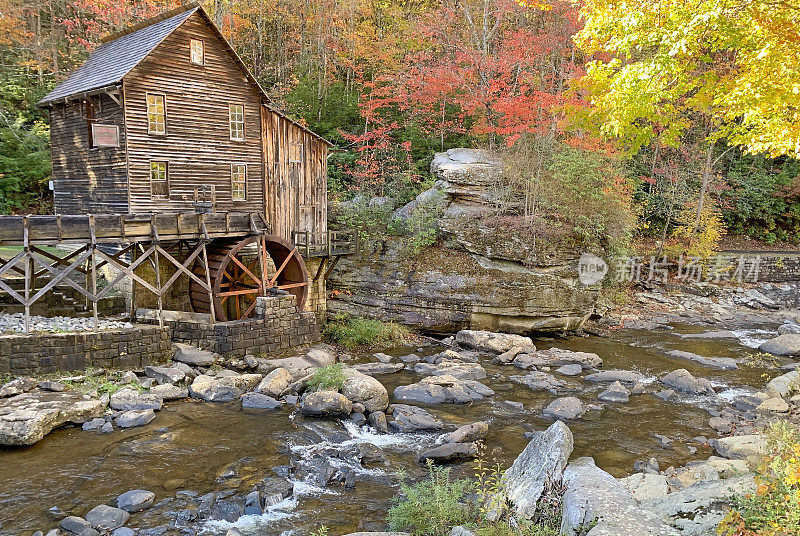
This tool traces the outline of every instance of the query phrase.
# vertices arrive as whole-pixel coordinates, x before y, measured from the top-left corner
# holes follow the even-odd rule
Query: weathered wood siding
[[[124,118],[122,108],[106,95],[100,95],[100,108],[96,112],[97,123],[118,125],[120,129],[120,148],[95,148],[90,146],[89,132],[84,113],[84,107],[81,101],[72,101],[67,104],[55,104],[50,112],[50,119],[55,213],[60,214],[114,213],[128,213],[128,208]]]
[[[130,212],[169,212],[192,211],[194,188],[203,185],[214,185],[216,193],[215,211],[237,211],[262,212],[265,206],[260,123],[261,94],[247,79],[227,48],[198,13],[194,13],[124,78],[125,110],[129,152]],[[165,94],[166,100],[166,136],[148,134],[146,96],[148,92]],[[170,199],[153,199],[150,193],[150,161],[168,161]],[[246,201],[231,201],[231,164],[247,164],[247,184]],[[231,141],[229,126],[229,107],[231,103],[245,105],[245,141]],[[190,42],[191,38],[204,40],[205,65],[190,63]]]
[[[327,145],[306,131],[265,107],[262,114],[264,137],[264,158],[267,170],[267,198],[266,213],[268,220],[272,223],[275,234],[290,240],[292,231],[309,231],[316,234],[315,240],[319,242],[322,233],[327,232]],[[302,148],[299,163],[290,160],[291,144],[301,144]]]

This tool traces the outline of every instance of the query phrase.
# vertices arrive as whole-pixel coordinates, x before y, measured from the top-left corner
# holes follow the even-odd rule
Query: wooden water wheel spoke
[[[308,293],[308,273],[304,263],[295,246],[277,236],[262,235],[238,239],[224,238],[216,239],[207,245],[208,271],[211,278],[213,309],[217,320],[226,321],[252,316],[259,296],[267,292],[265,287],[286,290],[296,298],[298,307],[303,309]],[[190,284],[190,297],[193,310],[199,313],[209,313],[212,309],[208,292],[192,280]],[[201,279],[205,278],[205,267],[198,259],[191,270]],[[278,267],[272,276],[268,277],[268,267]]]

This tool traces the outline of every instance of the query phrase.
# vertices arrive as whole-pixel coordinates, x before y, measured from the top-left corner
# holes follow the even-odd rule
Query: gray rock
[[[292,375],[285,369],[281,367],[278,367],[266,375],[255,389],[256,392],[273,397],[277,397],[281,396],[293,380]]]
[[[128,527],[121,527],[112,531],[112,536],[136,536],[136,532],[132,529]]]
[[[774,397],[763,402],[755,409],[758,411],[764,413],[787,413],[789,410],[789,404],[782,398],[778,397]]]
[[[76,536],[98,536],[99,532],[93,528],[89,522],[82,518],[75,516],[69,516],[61,520],[60,527],[70,533]]]
[[[227,402],[238,399],[242,394],[258,385],[262,378],[261,374],[243,374],[233,376],[213,377],[205,375],[200,375],[195,378],[189,389],[189,393],[192,398],[199,398],[206,401],[217,402]]]
[[[569,428],[558,420],[544,431],[534,433],[528,445],[504,474],[501,485],[504,493],[513,505],[517,513],[523,517],[532,517],[536,510],[536,506],[546,486],[557,484],[561,479],[563,472],[573,448],[573,437]]]
[[[598,399],[608,402],[628,403],[630,392],[618,381],[612,384],[604,391],[598,395]]]
[[[567,383],[547,373],[538,371],[533,371],[523,376],[517,375],[510,376],[509,379],[517,383],[525,385],[531,389],[536,390],[546,390],[554,394],[562,390],[567,388]]]
[[[701,333],[689,334],[685,334],[679,335],[683,338],[694,339],[737,339],[736,334],[731,331],[725,330],[718,330],[714,331],[710,331]]]
[[[38,388],[42,390],[54,392],[62,392],[67,390],[66,386],[62,383],[57,381],[43,381],[38,383]]]
[[[440,440],[445,443],[471,443],[482,440],[488,435],[489,427],[487,423],[482,421],[462,426],[456,430],[448,434],[441,436]]]
[[[760,435],[751,434],[751,435],[732,436],[723,438],[711,439],[709,442],[719,455],[725,458],[732,459],[745,459],[762,456],[767,453],[767,443],[765,437]]]
[[[609,370],[587,375],[585,378],[587,381],[599,383],[611,383],[615,382],[628,383],[641,382],[646,379],[644,375],[638,372],[622,370]]]
[[[444,429],[444,424],[430,413],[421,408],[414,406],[403,404],[393,404],[391,408],[393,420],[388,424],[393,428],[402,432],[438,431]]]
[[[733,423],[727,419],[720,417],[711,417],[708,422],[709,426],[717,431],[722,434],[727,434],[731,433]]]
[[[393,361],[394,357],[390,355],[380,352],[376,353],[372,355],[380,362],[385,364]]]
[[[152,506],[155,498],[155,494],[149,491],[136,489],[138,490],[131,490],[120,495],[116,498],[117,507],[129,512],[136,512],[144,510]]]
[[[486,371],[479,363],[469,363],[450,361],[442,361],[437,364],[421,363],[417,363],[414,368],[415,373],[426,376],[438,376],[449,375],[461,380],[478,380],[486,378]]]
[[[105,406],[102,402],[73,392],[56,393],[52,392],[38,392],[34,393],[26,393],[0,400],[0,445],[17,446],[33,445],[54,429],[67,423],[81,424],[104,414]]]
[[[85,516],[85,520],[90,523],[92,527],[98,530],[112,531],[126,524],[131,515],[123,509],[112,507],[107,505],[101,504],[89,511]]]
[[[328,345],[323,344],[319,344],[307,350],[306,354],[292,357],[266,360],[259,367],[259,371],[263,365],[267,372],[279,367],[283,368],[289,372],[294,382],[312,373],[318,368],[336,363],[336,355],[334,349]]]
[[[111,422],[107,422],[101,426],[98,431],[103,434],[112,433],[114,429],[112,424]]]
[[[249,409],[262,409],[271,410],[276,409],[282,406],[282,403],[268,395],[259,393],[245,393],[241,398],[242,408]]]
[[[28,378],[20,377],[3,384],[0,388],[0,398],[6,398],[25,393],[31,390],[37,385],[33,378]]]
[[[404,369],[403,363],[382,363],[377,363],[357,364],[353,366],[354,369],[364,374],[372,376],[375,375],[392,374],[400,371]]]
[[[126,388],[115,392],[111,395],[109,405],[113,409],[119,411],[138,410],[160,410],[163,404],[162,399],[156,395],[148,393],[141,393],[134,389]]]
[[[150,389],[150,394],[155,395],[163,400],[171,400],[187,398],[190,396],[187,388],[183,388],[172,384],[162,384],[154,386]]]
[[[397,387],[394,392],[395,399],[404,402],[414,402],[426,404],[462,404],[475,402],[481,400],[486,396],[494,395],[494,391],[483,384],[472,380],[461,380],[449,375],[426,377],[418,383]]]
[[[82,426],[82,430],[87,431],[92,431],[100,429],[106,422],[105,419],[99,417],[86,422]]]
[[[349,400],[354,403],[362,403],[368,412],[383,411],[388,407],[389,401],[388,392],[381,382],[370,376],[362,373],[352,368],[345,368],[343,371],[344,381],[342,386],[341,393]]]
[[[669,491],[669,487],[666,477],[659,474],[641,473],[637,473],[621,479],[619,482],[629,490],[635,500],[640,502],[646,500],[663,497],[667,495]]]
[[[142,426],[151,422],[155,417],[154,410],[150,409],[144,410],[129,410],[116,417],[116,425],[121,428],[128,428]]]
[[[549,349],[536,352],[536,356],[544,360],[547,366],[557,367],[567,365],[581,365],[582,369],[594,369],[602,366],[604,360],[594,353],[573,351],[557,348],[551,348]]]
[[[515,348],[521,348],[526,351],[535,351],[535,346],[532,340],[528,337],[505,333],[498,333],[486,331],[474,330],[461,330],[455,335],[455,340],[459,345],[481,351],[496,353],[501,354]]]
[[[734,359],[721,357],[706,357],[689,352],[678,350],[671,350],[666,353],[670,356],[691,361],[698,364],[708,367],[723,370],[731,370],[738,369],[738,365]]]
[[[777,330],[779,335],[790,334],[800,334],[800,324],[794,323],[787,323],[780,326]]]
[[[422,360],[422,358],[416,354],[411,354],[400,356],[398,359],[404,363],[408,364],[409,363],[416,363]]]
[[[473,532],[462,526],[455,526],[449,532],[448,536],[477,536]]]
[[[183,381],[187,375],[183,371],[176,367],[147,366],[145,369],[146,376],[155,379],[160,384],[174,384]]]
[[[225,536],[244,536],[242,532],[237,528],[235,527],[231,527],[233,528],[228,529]],[[245,512],[247,508],[245,506]]]
[[[369,414],[367,419],[369,424],[374,428],[380,433],[388,433],[388,425],[385,413],[381,411],[377,411]]]
[[[667,374],[658,379],[661,383],[676,390],[691,394],[698,395],[713,394],[714,391],[709,381],[703,378],[696,378],[689,372],[685,369],[678,369]]]
[[[317,391],[305,395],[301,409],[302,414],[309,416],[322,417],[346,417],[352,412],[352,402],[343,395],[334,391]]]
[[[640,509],[630,492],[610,474],[598,468],[592,458],[579,458],[568,465],[564,471],[563,482],[564,490],[561,534],[572,536],[583,533],[587,536],[677,536],[678,532],[662,522],[658,516],[651,512]],[[592,528],[586,533],[587,526]]]
[[[442,445],[426,450],[419,455],[417,461],[420,463],[424,463],[430,460],[436,463],[444,463],[476,458],[478,454],[478,449],[474,443],[447,443]]]
[[[173,343],[173,347],[175,351],[173,360],[193,366],[208,367],[218,361],[222,361],[221,356],[212,352],[200,349],[192,345],[181,343]]]
[[[786,398],[796,390],[800,384],[800,370],[794,370],[772,379],[767,385],[766,391],[775,393],[781,397]]]
[[[766,341],[759,346],[759,350],[780,356],[787,356],[800,355],[800,334],[787,333]]]
[[[512,362],[524,349],[521,347],[514,347],[509,350],[500,354],[495,358],[494,362],[501,364],[508,364]]]
[[[569,364],[567,365],[563,365],[555,370],[557,373],[568,376],[575,376],[580,375],[583,369],[580,364]]]
[[[551,402],[543,411],[543,416],[555,419],[564,419],[571,420],[580,418],[586,410],[579,399],[575,397],[561,397]]]
[[[755,491],[755,484],[752,474],[728,479],[701,483],[670,493],[663,497],[658,497],[641,501],[642,510],[651,512],[657,515],[675,519],[689,517],[698,510],[705,509],[716,503],[722,502],[735,493],[743,495]]]
[[[132,371],[126,371],[122,376],[120,383],[123,384],[134,384],[139,382],[138,378],[136,374]]]

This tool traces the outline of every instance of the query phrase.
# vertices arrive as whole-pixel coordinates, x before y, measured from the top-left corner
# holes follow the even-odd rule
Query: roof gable
[[[70,76],[55,88],[37,104],[45,107],[55,101],[119,83],[129,71],[137,65],[159,44],[199,8],[195,7],[168,18],[123,35],[98,47],[83,64],[78,67]]]

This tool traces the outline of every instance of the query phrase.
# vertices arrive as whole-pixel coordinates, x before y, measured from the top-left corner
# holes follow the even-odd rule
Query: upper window
[[[190,39],[190,60],[193,64],[204,65],[204,43],[202,40],[194,39]]]
[[[151,195],[152,199],[169,199],[168,169],[168,163],[164,161],[150,161],[150,173]]]
[[[246,164],[233,164],[231,167],[231,197],[233,201],[242,201],[246,200]]]
[[[229,104],[229,111],[230,137],[233,140],[244,140],[244,106],[236,104]]]
[[[291,143],[289,147],[289,161],[294,163],[298,163],[302,162],[302,153],[303,147],[302,143]]]
[[[166,134],[166,128],[165,97],[163,94],[147,94],[148,129],[148,133],[153,134]]]

